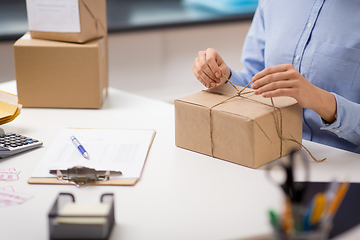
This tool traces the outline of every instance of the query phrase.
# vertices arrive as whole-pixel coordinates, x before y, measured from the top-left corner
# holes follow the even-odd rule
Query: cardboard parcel
[[[214,89],[206,90],[175,100],[175,142],[176,146],[242,165],[252,168],[257,168],[290,152],[301,147],[302,139],[302,107],[298,104],[296,100],[290,97],[281,97],[273,98],[274,107],[270,98],[264,98],[261,96],[253,94],[252,90],[247,88],[239,95],[234,97],[237,93],[234,87],[228,84],[225,84]],[[237,87],[239,90],[243,87]]]
[[[27,0],[27,9],[29,21],[29,26],[31,37],[35,38],[60,41],[83,43],[101,37],[107,36],[106,0],[57,0],[56,2],[52,1],[46,2],[45,0],[38,3],[33,0]],[[76,1],[78,6],[78,19],[80,26],[79,32],[67,31],[64,26],[59,32],[59,25],[63,25],[67,22],[69,26],[71,22],[70,16],[71,12],[66,8],[72,1]]]
[[[107,94],[108,84],[107,45],[107,39],[106,37],[93,40],[83,44],[34,39],[27,33],[14,44],[14,52],[15,72],[19,102],[25,107],[54,108],[100,108]]]

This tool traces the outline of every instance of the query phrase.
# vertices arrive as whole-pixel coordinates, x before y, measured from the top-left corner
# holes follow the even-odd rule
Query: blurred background
[[[107,0],[107,15],[109,38],[109,86],[126,91],[167,102],[173,103],[174,99],[194,93],[205,88],[192,75],[192,65],[199,51],[212,47],[220,53],[228,65],[238,70],[243,69],[240,60],[242,46],[257,4],[257,0],[146,0]],[[0,82],[10,81],[15,79],[13,52],[12,46],[18,38],[28,31],[26,4],[25,0],[0,0]]]

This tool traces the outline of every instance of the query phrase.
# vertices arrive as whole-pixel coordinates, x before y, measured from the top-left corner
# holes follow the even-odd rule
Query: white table
[[[255,170],[176,147],[174,143],[174,105],[145,98],[110,88],[108,97],[100,110],[60,109],[23,109],[21,114],[14,121],[3,126],[5,132],[14,132],[36,138],[44,142],[44,147],[23,154],[0,160],[0,169],[15,168],[21,172],[19,181],[9,182],[0,181],[0,187],[12,186],[16,192],[29,194],[34,196],[22,205],[0,208],[0,235],[3,240],[48,239],[48,212],[60,191],[73,193],[77,202],[98,202],[101,194],[110,192],[115,194],[115,212],[116,224],[110,239],[148,239],[208,239],[235,239],[269,233],[271,229],[268,219],[268,212],[270,208],[281,210],[282,194],[279,188],[269,183],[265,175],[264,167]],[[157,133],[146,162],[142,177],[135,186],[90,186],[81,189],[71,185],[28,185],[27,180],[48,149],[58,132],[62,127],[117,128],[155,129]],[[304,140],[304,145],[309,148],[315,157],[320,158],[327,157],[326,162],[318,163],[309,160],[311,168],[311,181],[329,181],[334,178],[356,182],[360,182],[360,155],[310,142]],[[16,92],[15,81],[0,84],[0,91]]]

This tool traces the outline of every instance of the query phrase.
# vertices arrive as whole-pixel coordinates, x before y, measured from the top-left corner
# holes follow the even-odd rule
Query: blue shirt
[[[303,116],[303,139],[309,140],[354,152],[360,153],[360,16],[360,0],[260,0],[250,28],[243,47],[242,61],[244,68],[241,72],[231,69],[232,74],[230,79],[234,84],[242,86],[246,85],[256,73],[267,67],[286,63],[290,63],[312,84],[330,92],[335,96],[337,107],[337,120],[331,124],[323,123],[320,116],[310,109],[304,109]]]

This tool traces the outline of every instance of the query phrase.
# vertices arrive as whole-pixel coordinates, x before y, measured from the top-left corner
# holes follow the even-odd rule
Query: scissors
[[[300,151],[293,151],[289,154],[288,161],[282,162],[278,164],[273,164],[268,167],[267,171],[267,175],[270,180],[271,181],[276,184],[279,185],[286,195],[290,199],[292,203],[301,203],[303,196],[308,184],[310,170],[309,172],[309,164],[306,158],[301,154],[300,158],[295,159],[300,159],[305,169],[304,178],[305,179],[301,179],[301,182],[295,182],[299,179],[295,179],[294,174],[295,155]],[[275,167],[280,167],[285,173],[285,180],[283,181],[276,180],[271,174],[271,173]]]

